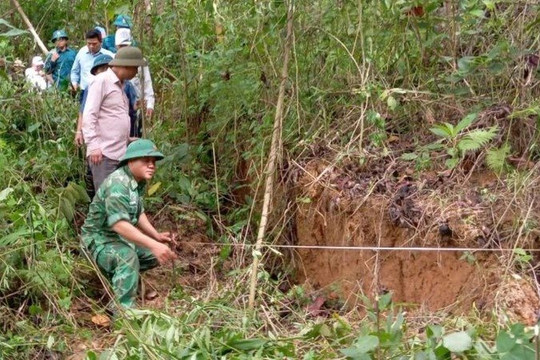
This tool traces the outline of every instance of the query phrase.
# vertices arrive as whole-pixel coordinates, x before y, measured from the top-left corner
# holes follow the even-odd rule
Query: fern
[[[25,238],[32,235],[32,231],[30,229],[26,228],[19,228],[18,230],[0,238],[0,247],[5,247],[10,246],[18,242],[20,239]]]
[[[496,172],[500,172],[504,171],[507,166],[506,158],[511,153],[511,148],[509,144],[505,144],[497,149],[490,149],[487,153],[486,161],[488,166],[491,170]]]
[[[472,131],[466,135],[458,142],[457,147],[464,153],[468,151],[475,151],[480,149],[492,140],[496,136],[498,129],[497,125],[486,130],[480,130],[480,129]]]

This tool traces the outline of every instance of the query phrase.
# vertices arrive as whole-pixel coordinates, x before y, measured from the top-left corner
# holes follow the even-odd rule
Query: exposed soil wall
[[[338,289],[348,295],[358,291],[369,294],[391,291],[395,301],[424,305],[431,310],[440,309],[454,304],[459,299],[466,307],[476,300],[484,301],[482,291],[487,281],[494,276],[488,269],[459,259],[462,254],[455,252],[405,252],[371,251],[337,250],[324,251],[316,250],[300,250],[299,255],[302,261],[301,279],[309,281],[316,287],[323,287],[332,284],[339,284]],[[366,246],[381,246],[385,247],[408,246],[409,231],[395,226],[387,219],[384,211],[388,204],[382,199],[371,199],[352,213],[348,212],[331,214],[327,211],[303,206],[297,217],[298,242],[302,245]],[[489,256],[481,255],[482,262],[497,261]]]
[[[440,175],[428,174],[422,179],[412,179],[404,168],[382,165],[380,174],[367,174],[361,170],[343,171],[320,161],[313,161],[305,166],[297,181],[298,209],[295,218],[298,245],[410,247],[468,247],[479,248],[512,247],[516,217],[523,215],[515,208],[508,205],[503,197],[493,198],[498,186],[497,178],[488,173],[471,176],[465,184],[450,187],[445,185]],[[299,249],[297,253],[298,267],[298,280],[309,284],[316,289],[339,294],[351,306],[356,305],[359,293],[372,297],[378,293],[392,292],[394,301],[418,309],[466,312],[475,307],[481,310],[498,305],[514,309],[517,319],[530,323],[535,323],[540,305],[535,288],[527,280],[515,278],[512,284],[505,280],[511,277],[504,264],[509,264],[509,254],[476,252],[472,255],[461,252],[378,251]]]

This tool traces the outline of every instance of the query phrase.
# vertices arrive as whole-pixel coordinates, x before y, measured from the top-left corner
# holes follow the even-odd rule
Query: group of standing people
[[[41,90],[52,87],[62,91],[70,90],[74,94],[78,94],[80,105],[74,140],[77,146],[86,145],[93,187],[88,191],[92,195],[110,172],[116,167],[128,141],[142,136],[142,123],[143,111],[148,119],[153,115],[155,100],[151,74],[140,49],[135,46],[131,35],[132,21],[128,15],[119,14],[114,21],[115,33],[107,36],[106,31],[103,27],[98,26],[86,32],[85,36],[86,44],[77,52],[69,46],[69,37],[65,30],[61,29],[54,31],[51,39],[55,47],[47,56],[45,60],[38,56],[33,58],[32,67],[26,70],[25,76],[32,85]],[[120,85],[120,92],[116,91],[117,87],[111,84]],[[99,77],[100,72],[106,74]]]
[[[34,77],[50,77],[47,82],[61,91],[69,89],[79,93],[80,104],[75,141],[78,146],[86,144],[86,157],[95,193],[85,222],[82,228],[82,245],[111,282],[117,302],[121,307],[128,308],[135,304],[139,282],[139,272],[175,259],[176,255],[165,243],[171,241],[170,233],[159,233],[151,224],[145,213],[142,199],[147,181],[153,177],[156,169],[156,162],[164,157],[152,141],[142,138],[140,115],[143,109],[148,117],[152,116],[155,101],[150,72],[141,50],[135,46],[131,34],[131,19],[126,15],[119,15],[115,20],[116,31],[114,35],[106,36],[105,29],[98,27],[86,32],[86,45],[76,53],[68,45],[69,38],[65,30],[56,30],[52,37],[55,47],[44,61],[35,58]]]

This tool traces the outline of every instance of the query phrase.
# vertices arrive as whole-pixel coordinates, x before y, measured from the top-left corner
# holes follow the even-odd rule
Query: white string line
[[[405,251],[409,252],[416,251],[437,252],[435,251],[450,252],[512,252],[517,249],[511,248],[482,248],[450,247],[388,247],[366,246],[334,246],[312,245],[281,245],[261,244],[260,247],[275,248],[306,249],[325,250],[346,250],[369,251]],[[254,247],[257,245],[256,244],[222,243],[187,242],[183,244],[195,245],[216,246]],[[518,248],[523,251],[536,252],[540,251],[540,249],[524,249]]]

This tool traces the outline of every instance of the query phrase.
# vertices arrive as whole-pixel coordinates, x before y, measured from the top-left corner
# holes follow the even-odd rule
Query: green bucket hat
[[[57,30],[53,32],[53,35],[51,41],[54,42],[60,38],[64,38],[68,39],[68,37],[67,33],[63,30]]]
[[[139,139],[129,144],[127,148],[125,155],[120,159],[119,166],[125,165],[129,160],[144,157],[153,157],[157,159],[155,160],[160,160],[164,158],[164,155],[160,152],[158,150],[155,144],[151,140],[145,139]]]
[[[101,54],[94,58],[94,59],[92,67],[90,71],[91,75],[95,75],[97,68],[103,65],[109,64],[112,59],[114,59],[110,56],[105,54]]]
[[[139,48],[131,46],[127,46],[119,49],[114,58],[109,64],[111,66],[146,66],[147,64],[146,60],[143,57],[142,52]]]

